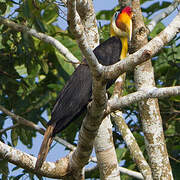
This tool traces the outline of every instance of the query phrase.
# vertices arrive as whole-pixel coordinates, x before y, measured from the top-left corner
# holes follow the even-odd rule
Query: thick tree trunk
[[[154,180],[165,179],[173,179],[171,168],[168,157],[165,141],[163,133],[162,121],[159,109],[158,100],[154,98],[148,99],[140,102],[139,105],[145,141],[147,152],[148,154],[153,177]],[[132,47],[134,48],[133,53],[139,49],[147,43],[147,35],[146,30],[143,19],[139,0],[133,0],[132,3],[134,13],[133,30],[134,28]],[[153,68],[150,60],[136,67],[134,73],[134,77],[136,84],[137,90],[155,87],[154,75]]]

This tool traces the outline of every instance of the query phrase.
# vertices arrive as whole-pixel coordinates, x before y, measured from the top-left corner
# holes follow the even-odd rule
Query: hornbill
[[[47,124],[48,126],[45,132],[44,137],[38,156],[35,168],[39,169],[42,165],[46,157],[48,152],[54,136],[61,131],[79,115],[86,107],[88,103],[91,99],[92,91],[92,79],[90,69],[85,58],[82,63],[78,66],[64,87],[60,92],[53,109],[51,115],[51,120]],[[121,59],[125,59],[128,49],[128,39],[131,40],[132,26],[132,22],[131,20],[132,16],[131,7],[126,7],[122,9],[117,11],[116,11],[112,18],[110,26],[110,32],[111,38],[102,43],[97,47],[93,51],[98,60],[101,64],[106,66],[111,65],[117,62]],[[112,80],[107,83],[107,88],[110,87],[114,80]]]

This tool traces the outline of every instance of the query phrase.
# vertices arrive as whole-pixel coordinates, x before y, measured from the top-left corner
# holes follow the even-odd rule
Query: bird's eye
[[[116,20],[118,16],[119,12],[117,11],[114,16],[115,21]]]

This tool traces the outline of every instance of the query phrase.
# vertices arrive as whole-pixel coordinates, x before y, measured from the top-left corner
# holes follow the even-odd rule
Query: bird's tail
[[[35,169],[40,169],[42,165],[45,160],[48,153],[48,152],[53,140],[53,131],[55,127],[55,123],[54,123],[50,125],[49,125],[46,130],[44,136],[43,142],[42,142],[40,150],[38,156],[35,167]]]

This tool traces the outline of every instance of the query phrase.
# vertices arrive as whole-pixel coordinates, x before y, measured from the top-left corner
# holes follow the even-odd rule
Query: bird
[[[90,70],[86,59],[84,59],[81,64],[77,67],[72,75],[58,95],[57,99],[51,113],[51,119],[47,124],[47,128],[45,132],[44,137],[36,162],[35,169],[40,169],[42,165],[45,160],[52,142],[55,135],[60,132],[70,124],[76,117],[80,115],[82,111],[86,108],[88,104],[91,100],[92,92],[92,79]],[[120,60],[125,58],[128,51],[128,39],[131,40],[132,28],[132,12],[131,7],[127,6],[116,11],[113,16],[110,25],[110,38],[105,41],[98,46],[93,51],[100,64],[107,66],[115,63]],[[107,88],[109,88],[115,80],[109,80],[107,84]]]
[[[128,40],[131,41],[132,35],[132,9],[128,6],[122,9],[116,11],[113,16],[111,20],[110,27],[110,33],[111,37],[114,36],[118,36],[120,39],[122,43],[122,50],[121,54],[120,59],[124,59],[126,57],[128,50]]]

